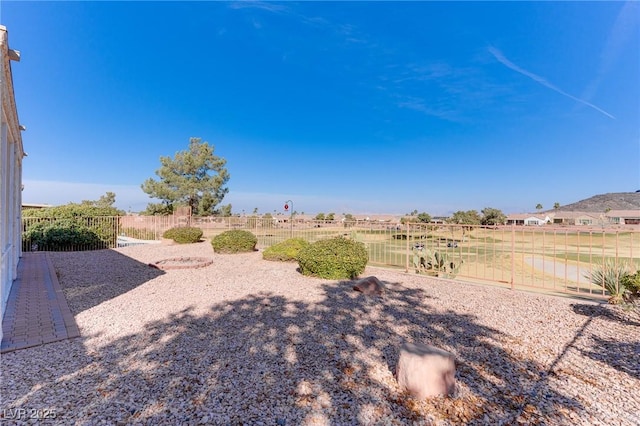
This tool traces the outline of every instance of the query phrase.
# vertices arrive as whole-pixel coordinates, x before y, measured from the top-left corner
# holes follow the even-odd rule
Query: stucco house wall
[[[0,94],[1,98],[0,107],[0,252],[1,259],[0,280],[1,291],[0,300],[0,313],[3,318],[10,289],[17,275],[17,267],[21,252],[21,212],[22,190],[22,160],[25,155],[22,142],[21,133],[22,128],[19,124],[13,88],[11,61],[19,61],[20,53],[8,47],[8,35],[6,27],[0,25]]]
[[[607,218],[610,223],[624,225],[640,225],[640,209],[638,210],[612,210],[606,213]]]

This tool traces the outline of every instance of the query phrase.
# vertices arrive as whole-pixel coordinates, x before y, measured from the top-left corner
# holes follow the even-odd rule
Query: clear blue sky
[[[437,216],[461,210],[497,207],[508,213],[535,211],[536,203],[550,209],[555,201],[564,205],[600,193],[640,190],[640,4],[636,2],[179,2],[4,2],[0,2],[0,22],[8,28],[10,47],[21,51],[22,61],[12,63],[15,92],[27,156],[24,161],[24,202],[60,204],[98,198],[107,191],[116,192],[117,206],[139,212],[151,200],[139,188],[145,179],[156,176],[160,158],[187,148],[190,137],[199,137],[215,146],[215,153],[225,158],[231,176],[224,204],[231,203],[234,211],[282,212],[284,201],[291,199],[298,213],[404,213],[417,209]]]

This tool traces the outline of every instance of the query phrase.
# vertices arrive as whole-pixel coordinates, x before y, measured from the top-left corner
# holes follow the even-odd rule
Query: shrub
[[[276,261],[296,261],[300,250],[310,244],[308,241],[300,238],[291,238],[276,244],[264,250],[262,259]]]
[[[155,240],[156,238],[155,230],[148,228],[122,227],[120,230],[120,235],[132,238],[143,240]]]
[[[229,230],[231,231],[226,231],[212,238],[211,243],[215,252],[222,253],[235,253],[255,251],[255,247],[257,243],[257,237],[249,231],[241,230]]]
[[[620,279],[620,283],[624,288],[630,298],[636,298],[640,297],[640,269],[633,274],[626,274]]]
[[[66,205],[37,209],[26,209],[21,212],[25,225],[23,236],[24,250],[30,250],[36,243],[41,250],[46,246],[40,242],[33,240],[34,236],[41,235],[42,230],[47,228],[47,234],[51,234],[51,237],[47,237],[47,244],[51,244],[50,250],[87,250],[98,249],[115,246],[119,227],[118,218],[123,212],[112,207],[101,207],[70,203]],[[99,237],[95,244],[91,242],[95,236]],[[74,248],[78,243],[85,246],[80,248]],[[46,223],[53,226],[46,226],[41,223]],[[52,232],[57,235],[54,239]]]
[[[175,227],[170,229],[169,229],[163,233],[163,238],[171,239],[180,244],[186,244],[198,242],[202,238],[203,232],[200,228],[190,227]]]
[[[24,244],[23,251],[34,250],[59,251],[102,249],[108,248],[109,244],[105,241],[92,229],[86,226],[81,225],[70,219],[62,219],[62,220],[38,222],[30,226],[28,230],[24,232],[23,237]]]
[[[368,255],[365,247],[363,243],[341,237],[336,237],[315,242],[301,249],[298,255],[298,260],[301,272],[304,275],[316,276],[327,279],[354,279],[365,270],[366,265],[368,261]]]

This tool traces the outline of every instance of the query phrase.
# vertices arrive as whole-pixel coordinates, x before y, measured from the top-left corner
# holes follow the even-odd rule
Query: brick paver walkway
[[[8,352],[80,336],[79,329],[71,312],[54,271],[50,258],[46,252],[23,253],[18,265],[18,275],[11,289],[5,313],[2,322],[3,337],[0,347],[0,353]]]

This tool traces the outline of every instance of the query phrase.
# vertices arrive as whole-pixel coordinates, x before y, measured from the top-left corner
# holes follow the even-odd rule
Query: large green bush
[[[263,251],[263,259],[275,261],[296,261],[300,250],[310,244],[308,241],[300,238],[291,238],[271,246]]]
[[[368,255],[365,247],[363,243],[342,237],[336,237],[315,242],[300,250],[298,257],[299,266],[303,275],[315,276],[327,279],[354,279],[365,270],[366,265],[368,261]]]
[[[23,235],[23,250],[28,251],[34,250],[49,251],[74,251],[109,248],[108,242],[103,240],[94,230],[86,226],[80,224],[70,219],[63,219],[59,220],[36,222],[26,230]]]
[[[229,230],[231,231],[226,231],[212,238],[211,243],[215,252],[220,253],[235,253],[255,251],[255,247],[257,243],[257,237],[251,232],[243,230]]]
[[[175,227],[169,229],[163,233],[162,237],[167,239],[171,239],[177,243],[182,244],[187,244],[194,243],[199,241],[203,235],[202,229],[194,227]]]
[[[23,236],[23,250],[27,251],[38,247],[39,250],[90,250],[111,247],[115,246],[118,233],[120,210],[112,207],[99,207],[91,205],[69,203],[71,204],[40,209],[26,209],[21,212],[25,225]]]

